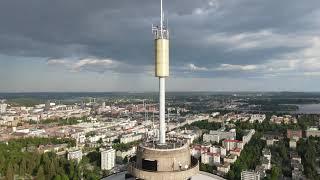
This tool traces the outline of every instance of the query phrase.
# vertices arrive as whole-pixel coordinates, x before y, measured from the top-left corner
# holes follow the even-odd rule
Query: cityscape
[[[238,0],[203,0],[199,1],[185,0],[97,1],[74,0],[62,1],[32,0],[28,1],[10,0],[0,0],[0,18],[2,25],[0,32],[0,180],[203,180],[320,180],[320,98],[319,73],[320,69],[319,36],[320,1],[313,0],[306,2],[291,0],[276,1]]]
[[[138,143],[159,139],[159,110],[156,93],[32,93],[0,94],[7,99],[1,100],[0,136],[1,146],[1,175],[19,178],[30,178],[43,176],[44,179],[58,178],[65,179],[99,179],[104,177],[108,179],[127,171],[127,166],[136,155]],[[285,178],[300,179],[317,179],[320,173],[319,160],[320,114],[307,110],[303,113],[299,110],[312,105],[319,107],[315,101],[320,101],[320,93],[244,93],[168,93],[167,99],[166,120],[166,139],[185,139],[190,147],[190,154],[200,162],[199,167],[200,171],[215,175],[214,179],[244,179],[248,178],[261,179]],[[293,103],[288,109],[288,103],[283,106],[282,102]],[[66,163],[61,168],[61,163]],[[68,172],[73,168],[73,173]]]

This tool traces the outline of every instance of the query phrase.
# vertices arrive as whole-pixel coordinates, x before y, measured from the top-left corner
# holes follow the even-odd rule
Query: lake
[[[299,108],[299,110],[293,112],[296,113],[312,114],[320,114],[320,104],[294,104],[297,105]]]

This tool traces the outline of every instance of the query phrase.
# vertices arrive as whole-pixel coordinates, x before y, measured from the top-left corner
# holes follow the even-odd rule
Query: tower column
[[[169,34],[168,25],[165,25],[163,15],[162,0],[161,1],[161,8],[160,22],[160,26],[152,26],[152,32],[154,33],[155,39],[154,44],[155,42],[155,76],[159,78],[159,120],[160,124],[159,129],[159,144],[166,144],[166,137],[165,110],[165,78],[170,76],[169,75]]]
[[[160,144],[164,144],[166,143],[165,136],[166,129],[165,124],[165,78],[163,77],[159,77],[159,109],[160,125],[160,129],[159,136]]]

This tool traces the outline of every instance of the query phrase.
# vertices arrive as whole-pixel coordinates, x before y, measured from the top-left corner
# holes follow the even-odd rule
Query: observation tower
[[[189,145],[184,139],[172,140],[166,140],[165,108],[165,80],[169,75],[169,31],[168,24],[164,23],[163,6],[162,0],[160,0],[160,25],[156,26],[152,26],[152,31],[154,35],[155,57],[155,76],[159,78],[159,118],[160,122],[159,131],[159,141],[144,142],[139,145],[135,159],[128,165],[128,173],[137,179],[152,180],[186,180],[199,173],[199,167],[198,160],[191,156]]]

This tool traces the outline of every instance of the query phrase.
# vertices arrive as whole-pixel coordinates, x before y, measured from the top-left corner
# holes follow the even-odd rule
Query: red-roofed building
[[[194,147],[193,147],[191,151],[191,155],[198,159],[200,158],[201,154],[201,147],[196,146]]]
[[[197,145],[193,146],[193,147],[191,151],[192,156],[197,157],[195,158],[199,159],[202,153],[210,152],[210,148],[206,147],[202,147],[201,145]]]
[[[287,138],[291,139],[295,139],[300,140],[298,139],[302,138],[302,131],[300,130],[292,130],[288,129],[287,132]]]
[[[242,150],[239,148],[237,148],[233,150],[230,150],[230,154],[237,155],[235,156],[240,156]]]
[[[215,153],[205,152],[207,153],[202,153],[201,156],[201,162],[205,164],[214,165],[220,164],[220,157],[221,157],[219,153]]]

